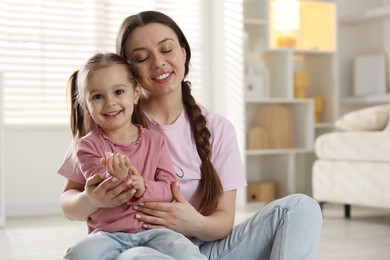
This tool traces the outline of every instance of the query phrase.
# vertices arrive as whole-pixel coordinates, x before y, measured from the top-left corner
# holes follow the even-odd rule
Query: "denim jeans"
[[[199,252],[199,247],[195,245],[187,238],[181,234],[165,228],[144,231],[134,234],[119,232],[110,233],[108,232],[98,232],[95,234],[90,234],[74,246],[69,249],[63,259],[76,260],[110,260],[114,259],[122,253],[130,248],[136,249],[132,253],[131,259],[174,259],[187,260],[189,259],[204,260],[208,258]]]
[[[204,242],[197,239],[193,239],[194,244],[199,245],[201,253],[205,255],[211,260],[221,259],[228,260],[235,260],[239,259],[252,260],[264,260],[268,259],[275,260],[315,260],[322,227],[322,214],[319,206],[317,202],[308,196],[301,194],[294,194],[272,202],[263,207],[250,218],[244,222],[234,227],[231,233],[225,238],[220,240],[208,242]],[[120,255],[116,260],[133,260],[136,252],[131,249]],[[147,254],[156,256],[156,258],[144,258],[147,259],[170,259],[168,258],[158,258],[157,253],[145,248],[139,248],[137,254]]]

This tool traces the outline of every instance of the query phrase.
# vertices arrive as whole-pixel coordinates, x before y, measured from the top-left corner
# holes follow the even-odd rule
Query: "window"
[[[162,11],[172,17],[179,25],[185,33],[192,48],[191,72],[190,79],[193,83],[193,92],[199,102],[207,104],[207,80],[204,72],[208,70],[207,53],[208,46],[207,37],[203,8],[201,0],[150,0],[134,1],[112,0],[71,0],[67,1],[51,0],[0,0],[0,71],[3,75],[4,113],[4,124],[9,125],[63,125],[68,124],[69,114],[66,93],[67,77],[97,51],[108,51],[115,52],[115,40],[117,29],[124,18],[140,11],[150,9]]]

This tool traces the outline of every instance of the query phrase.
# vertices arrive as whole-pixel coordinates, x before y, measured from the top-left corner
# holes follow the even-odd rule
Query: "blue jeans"
[[[69,249],[63,259],[76,260],[110,260],[114,259],[122,253],[130,248],[134,248],[135,255],[130,259],[175,259],[186,260],[190,259],[203,260],[208,258],[199,252],[199,247],[195,245],[187,238],[181,234],[165,228],[148,230],[134,234],[130,234],[121,232],[98,232],[94,234],[90,234],[74,246]],[[147,249],[144,254],[145,249]]]
[[[205,255],[211,260],[221,259],[228,260],[246,259],[251,260],[259,259],[284,260],[315,260],[322,227],[322,214],[319,206],[317,202],[308,196],[301,194],[294,194],[272,202],[268,204],[257,212],[250,218],[244,222],[234,227],[231,233],[225,238],[217,241],[205,242],[196,239],[192,240],[195,244],[199,245],[201,253]],[[121,254],[116,260],[133,260],[134,254],[148,254],[148,256],[156,256],[147,259],[170,259],[168,258],[158,258],[156,253],[146,248],[138,248],[139,252],[133,252],[131,249]]]

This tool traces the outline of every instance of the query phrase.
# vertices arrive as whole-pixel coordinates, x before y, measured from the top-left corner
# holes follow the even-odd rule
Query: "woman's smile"
[[[173,77],[173,73],[172,73],[166,72],[168,73],[164,73],[158,76],[153,78],[153,80],[157,82],[158,83],[164,83],[168,81]]]

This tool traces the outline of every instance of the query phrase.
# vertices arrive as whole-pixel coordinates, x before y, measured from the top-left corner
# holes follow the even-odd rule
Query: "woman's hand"
[[[146,202],[135,207],[140,212],[136,214],[136,217],[145,223],[144,228],[149,229],[161,227],[165,227],[188,236],[196,237],[204,241],[211,241],[220,239],[226,236],[231,232],[234,222],[235,210],[236,190],[226,191],[222,196],[216,210],[211,214],[205,217],[201,214],[181,195],[180,190],[176,183],[172,183],[172,192],[175,202],[170,203],[158,202]]]
[[[150,229],[162,227],[165,227],[188,236],[196,236],[198,230],[202,229],[202,220],[204,217],[187,201],[185,199],[180,192],[180,189],[176,181],[171,187],[173,196],[176,202],[167,203],[169,202],[145,202],[134,207],[140,212],[135,216],[146,224],[144,224],[144,229]]]
[[[64,186],[63,194],[61,195],[60,202],[63,213],[68,218],[72,220],[84,221],[87,220],[90,215],[100,208],[113,208],[126,202],[134,196],[135,190],[130,188],[129,184],[125,182],[111,189],[109,188],[116,180],[112,177],[104,180],[98,175],[94,175],[86,180],[86,184],[85,185],[69,180],[67,180]]]
[[[119,181],[114,177],[110,177],[104,180],[102,178],[100,175],[94,175],[87,179],[85,186],[85,191],[90,201],[95,207],[100,208],[113,208],[118,206],[126,202],[132,198],[135,194],[136,190],[130,187],[131,183],[131,180],[122,183],[114,188],[110,188],[114,182]]]

